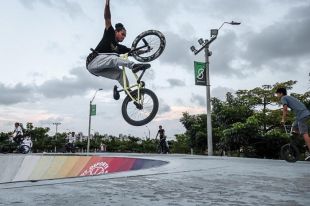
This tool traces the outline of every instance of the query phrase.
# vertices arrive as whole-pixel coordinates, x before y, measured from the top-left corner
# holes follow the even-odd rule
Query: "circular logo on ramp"
[[[80,175],[81,176],[88,176],[99,175],[108,173],[107,167],[108,169],[109,165],[105,162],[100,162],[96,163],[91,166]]]

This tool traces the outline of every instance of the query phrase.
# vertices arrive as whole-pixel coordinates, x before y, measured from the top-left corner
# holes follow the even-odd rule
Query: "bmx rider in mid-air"
[[[292,131],[294,132],[299,131],[299,134],[303,135],[304,140],[308,148],[308,151],[310,151],[310,140],[307,122],[310,120],[310,112],[306,107],[304,104],[294,97],[290,96],[287,95],[287,90],[284,88],[279,88],[276,90],[276,94],[279,99],[280,99],[283,106],[283,113],[281,123],[285,124],[288,111],[288,107],[289,108],[294,112],[296,116],[296,120],[294,122],[292,126]],[[308,156],[304,159],[306,160],[310,160],[310,156],[308,153]]]
[[[130,52],[131,49],[118,43],[122,42],[126,36],[126,29],[122,23],[117,23],[114,29],[111,22],[110,1],[106,0],[106,1],[104,12],[105,26],[103,37],[95,49],[88,56],[86,62],[86,67],[90,73],[96,76],[101,76],[112,79],[116,80],[124,87],[122,70],[118,67],[124,66],[130,69],[134,72],[145,69],[149,68],[151,64],[137,64],[131,61],[121,58],[118,54],[124,54]],[[114,98],[117,99],[116,93],[117,88],[115,85],[114,90]],[[129,81],[126,79],[127,83]]]

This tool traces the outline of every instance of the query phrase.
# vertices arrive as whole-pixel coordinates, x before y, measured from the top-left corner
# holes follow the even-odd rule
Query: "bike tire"
[[[144,97],[146,96],[144,95],[148,95],[152,101],[152,105],[151,112],[144,118],[140,120],[135,119],[133,118],[133,114],[128,114],[129,112],[129,108],[127,107],[131,106],[132,107],[134,111],[141,111],[141,109],[135,108],[135,107],[131,98],[127,95],[123,102],[122,107],[122,115],[126,122],[134,126],[142,126],[148,123],[153,120],[156,115],[158,111],[158,105],[159,105],[157,96],[150,90],[144,88],[140,90],[140,95]],[[138,91],[136,90],[135,90],[130,94],[134,96],[137,95]],[[133,105],[128,105],[131,104]]]
[[[291,144],[286,144],[281,147],[281,158],[287,161],[288,162],[293,163],[299,160],[300,156],[299,150],[298,149],[295,145]]]
[[[132,44],[132,49],[138,48],[140,43],[147,37],[149,38],[149,37],[153,36],[154,38],[159,40],[159,43],[158,48],[154,48],[157,50],[153,52],[152,53],[148,52],[143,54],[139,54],[135,52],[132,53],[132,55],[137,61],[142,62],[149,62],[154,60],[160,56],[164,50],[166,45],[166,42],[165,37],[160,31],[154,30],[149,30],[142,33],[136,37]],[[150,47],[153,49],[154,49],[151,45]]]
[[[22,145],[19,150],[20,152],[20,153],[24,154],[28,154],[30,151],[30,147],[26,145]]]

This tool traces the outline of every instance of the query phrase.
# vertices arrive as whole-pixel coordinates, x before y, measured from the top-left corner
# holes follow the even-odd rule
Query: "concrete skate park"
[[[0,155],[0,163],[2,172],[0,176],[0,205],[141,205],[270,205],[310,205],[310,199],[310,177],[309,162],[288,163],[280,160],[276,160],[207,156],[185,155],[122,154],[113,153],[95,153],[88,156],[81,154],[74,155],[36,154],[27,155],[7,154]]]

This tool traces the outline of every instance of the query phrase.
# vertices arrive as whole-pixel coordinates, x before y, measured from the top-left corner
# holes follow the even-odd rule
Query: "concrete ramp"
[[[100,175],[111,173],[143,169],[159,166],[166,164],[167,162],[163,161],[146,159],[122,157],[88,156],[75,156],[53,155],[2,155],[0,158],[0,166],[1,170],[0,177],[0,183],[16,182],[21,181],[32,181],[64,178]]]

